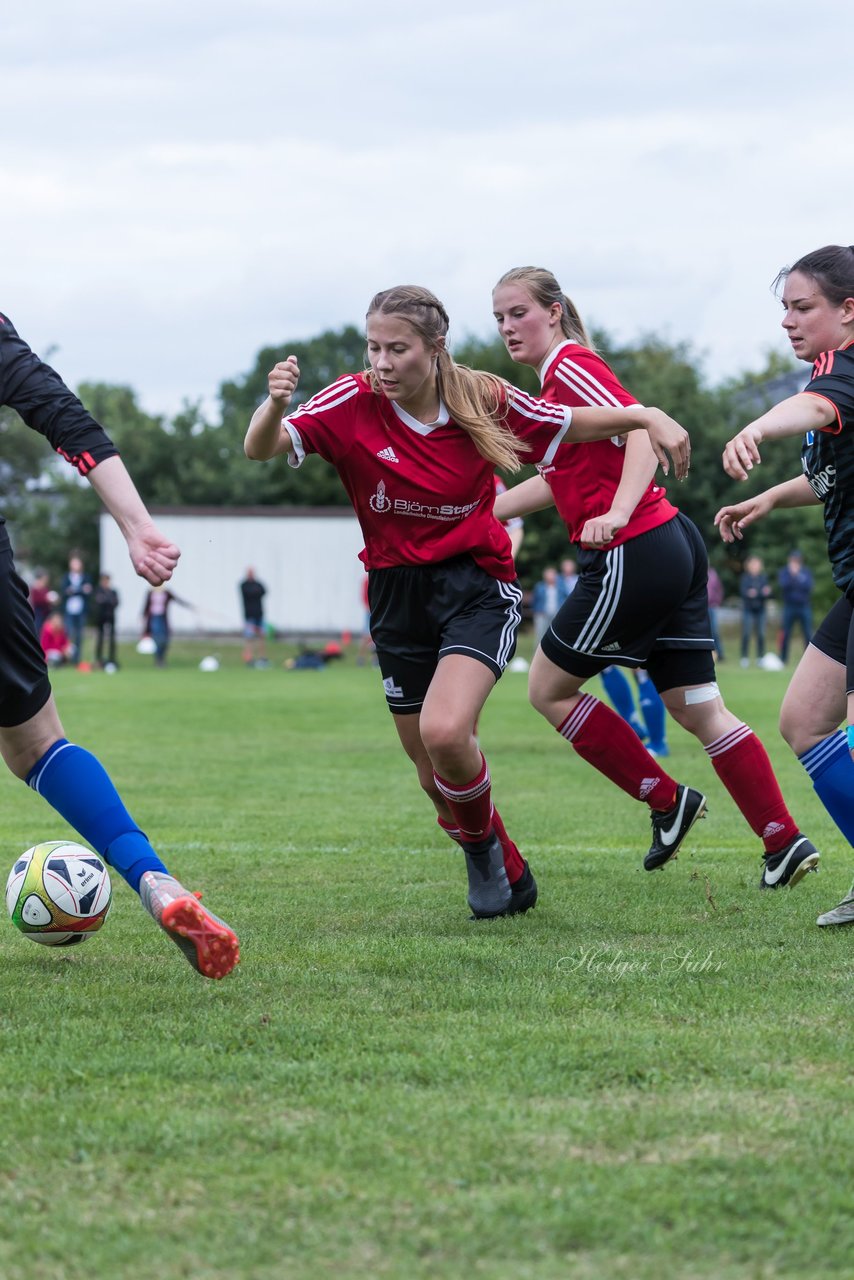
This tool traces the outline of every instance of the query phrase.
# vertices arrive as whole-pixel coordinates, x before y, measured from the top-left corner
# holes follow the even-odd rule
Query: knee
[[[803,723],[801,718],[784,702],[781,708],[779,720],[779,730],[781,735],[794,754],[799,757],[817,740]]]
[[[454,719],[428,720],[422,713],[421,735],[424,746],[433,764],[454,759],[469,748],[473,736],[471,725],[463,724]]]
[[[529,680],[528,697],[530,705],[544,717],[549,718],[550,710],[555,700],[549,688],[541,681],[534,678]]]

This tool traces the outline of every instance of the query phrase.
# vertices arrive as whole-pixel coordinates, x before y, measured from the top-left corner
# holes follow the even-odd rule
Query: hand
[[[277,363],[268,376],[268,388],[271,399],[285,409],[289,404],[299,379],[299,370],[297,358],[291,354],[285,361]]]
[[[136,573],[154,586],[160,586],[171,578],[181,553],[178,547],[166,539],[154,525],[150,524],[135,530],[128,538],[128,550]]]
[[[758,447],[763,438],[761,431],[755,426],[747,426],[726,444],[722,455],[723,467],[728,476],[737,480],[746,480],[753,466],[762,463]]]
[[[741,503],[725,507],[719,510],[714,519],[714,524],[719,530],[722,539],[726,544],[742,539],[744,529],[768,513],[773,505],[766,494],[760,494]]]
[[[582,545],[600,548],[606,547],[612,541],[615,534],[626,525],[628,518],[612,510],[600,516],[588,519],[583,526],[579,540]]]
[[[680,424],[657,408],[645,409],[646,428],[652,447],[665,475],[669,474],[671,457],[673,462],[675,478],[683,481],[689,472],[691,447],[689,434]]]

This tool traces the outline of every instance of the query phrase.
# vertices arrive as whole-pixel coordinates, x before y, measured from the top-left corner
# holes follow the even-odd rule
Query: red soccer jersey
[[[556,506],[573,542],[579,542],[585,520],[608,512],[621,479],[625,455],[623,439],[617,436],[606,440],[566,445],[554,461],[537,468],[552,490]],[[586,347],[567,341],[550,354],[540,371],[543,399],[572,407],[591,406],[626,406],[638,403],[625,389],[602,358]],[[616,533],[609,549],[672,519],[679,511],[667,500],[665,489],[652,480],[625,526]]]
[[[451,420],[443,403],[436,424],[422,424],[371,388],[364,374],[346,375],[310,399],[283,422],[294,444],[291,465],[299,466],[307,453],[317,453],[336,468],[358,517],[366,545],[360,556],[368,570],[406,564],[431,564],[468,552],[489,575],[505,582],[516,578],[508,534],[494,515],[495,483],[493,464],[479,454],[470,437]],[[571,421],[571,412],[512,389],[505,411],[507,427],[531,447],[524,460],[547,465],[554,457]]]

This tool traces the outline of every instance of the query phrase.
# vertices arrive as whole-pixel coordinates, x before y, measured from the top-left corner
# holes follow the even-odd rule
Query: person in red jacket
[[[583,689],[588,680],[611,664],[646,669],[673,718],[699,739],[721,780],[763,846],[762,888],[795,883],[818,864],[819,852],[799,830],[784,801],[765,748],[752,730],[726,707],[716,682],[708,613],[706,549],[698,529],[670,501],[655,477],[656,458],[644,433],[613,434],[609,438],[564,449],[538,468],[538,474],[497,499],[496,512],[502,519],[555,504],[576,548],[580,582],[549,625],[532,663],[529,688],[532,703],[582,757],[651,811],[652,841],[643,863],[651,871],[672,860],[690,829],[707,808],[704,794],[671,778],[620,716]],[[577,310],[549,270],[526,266],[503,274],[493,292],[493,310],[500,334],[513,360],[539,370],[544,400],[578,410],[586,405],[629,406],[637,403],[593,347]]]
[[[65,628],[61,611],[55,609],[48,617],[42,625],[39,636],[41,646],[49,665],[61,665],[71,660],[74,654],[74,647]]]

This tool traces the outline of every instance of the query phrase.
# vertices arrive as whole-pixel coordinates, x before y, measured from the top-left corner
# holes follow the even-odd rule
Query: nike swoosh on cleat
[[[675,819],[673,824],[669,830],[659,829],[659,838],[661,843],[666,846],[672,845],[675,841],[678,835],[688,797],[687,787],[683,793],[680,805]]]
[[[794,853],[803,841],[798,841],[789,852],[788,856],[781,862],[780,866],[771,871],[766,865],[764,876],[765,882],[770,886],[776,885],[784,874],[789,864]]]

